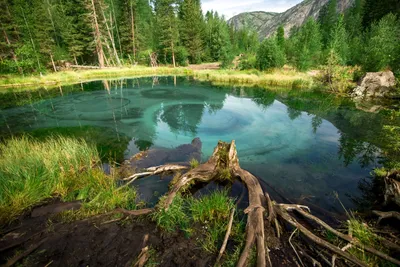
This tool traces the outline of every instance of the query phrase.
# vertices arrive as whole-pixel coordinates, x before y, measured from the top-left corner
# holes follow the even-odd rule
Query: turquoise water
[[[210,156],[218,140],[228,141],[235,140],[241,165],[259,177],[278,194],[294,201],[305,200],[332,211],[340,210],[332,192],[337,191],[347,207],[353,206],[347,195],[358,195],[358,184],[361,179],[367,177],[372,169],[379,165],[380,150],[377,132],[382,131],[381,114],[370,113],[358,110],[350,100],[319,93],[301,92],[270,91],[263,89],[246,89],[238,87],[217,87],[194,81],[190,78],[159,77],[95,82],[51,89],[41,89],[33,92],[17,93],[11,92],[0,95],[1,111],[0,121],[1,125],[0,135],[4,138],[29,132],[36,137],[53,133],[87,137],[120,158],[128,159],[139,151],[150,148],[172,148],[191,142],[193,138],[199,137],[203,144],[202,157],[204,161]],[[147,183],[147,195],[157,190],[157,185]]]

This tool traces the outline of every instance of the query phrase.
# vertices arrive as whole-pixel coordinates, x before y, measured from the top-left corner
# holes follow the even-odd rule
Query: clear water
[[[9,92],[0,95],[1,111],[0,121],[1,125],[0,135],[4,138],[22,133],[31,133],[36,137],[53,133],[87,135],[89,130],[91,139],[111,151],[127,159],[139,151],[148,148],[171,148],[191,142],[193,138],[200,137],[203,144],[203,161],[210,156],[218,140],[236,140],[241,165],[259,177],[274,189],[275,193],[294,201],[304,200],[326,209],[339,210],[332,193],[337,191],[346,206],[351,207],[352,203],[347,195],[358,195],[358,181],[368,176],[371,170],[378,165],[379,151],[376,133],[381,130],[381,115],[358,110],[351,101],[320,93],[284,92],[270,91],[263,89],[246,89],[238,87],[218,87],[196,82],[190,78],[160,77],[95,82],[52,89],[21,93]],[[166,191],[164,183],[156,183],[154,179],[141,182],[143,194]]]

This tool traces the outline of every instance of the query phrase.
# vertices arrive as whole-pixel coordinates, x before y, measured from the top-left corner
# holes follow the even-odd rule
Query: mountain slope
[[[329,0],[306,0],[282,13],[275,13],[258,11],[254,12],[241,13],[231,18],[228,22],[233,24],[236,29],[247,27],[258,32],[260,39],[263,39],[270,36],[276,32],[277,28],[281,25],[283,25],[285,30],[285,34],[288,35],[291,29],[296,26],[299,27],[310,17],[317,18],[321,9]],[[341,13],[353,4],[354,0],[338,0],[338,9]]]

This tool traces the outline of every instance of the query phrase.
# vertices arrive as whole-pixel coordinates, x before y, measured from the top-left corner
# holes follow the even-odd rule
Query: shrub
[[[284,53],[278,46],[274,38],[268,38],[263,41],[260,46],[257,52],[256,59],[256,65],[257,69],[261,70],[265,70],[277,67],[280,68],[281,66],[282,68],[285,63],[285,57]]]
[[[244,54],[240,61],[239,65],[239,69],[241,70],[256,69],[257,59],[255,54],[246,54],[245,56]]]

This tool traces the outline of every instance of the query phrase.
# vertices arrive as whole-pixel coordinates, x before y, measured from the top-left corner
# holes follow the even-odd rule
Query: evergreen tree
[[[65,41],[68,50],[70,55],[73,59],[74,63],[78,65],[79,63],[84,64],[92,60],[92,55],[95,49],[94,44],[93,30],[91,26],[90,16],[87,7],[87,0],[63,0],[59,8],[61,13],[64,13],[65,17],[65,23],[62,29],[62,36]]]
[[[272,68],[278,67],[278,68],[283,66],[285,62],[285,56],[282,50],[278,47],[277,42],[274,38],[266,38],[261,44],[257,52],[256,61],[257,68],[260,70],[266,70]]]
[[[159,42],[159,49],[162,53],[164,57],[165,61],[168,61],[168,54],[170,53],[172,61],[173,66],[176,67],[175,52],[179,39],[178,23],[175,10],[176,0],[154,0],[155,19],[157,26],[156,34]]]
[[[280,25],[277,31],[277,38],[276,38],[278,46],[284,51],[285,49],[285,33],[284,29],[282,25]]]
[[[400,21],[395,15],[389,14],[384,17],[378,22],[373,24],[369,33],[365,51],[364,54],[365,55],[364,59],[363,66],[366,71],[380,71],[386,68],[393,68],[396,72],[400,70],[398,62],[400,51]]]
[[[344,65],[347,63],[349,55],[350,49],[349,51],[348,39],[348,35],[345,28],[343,15],[341,15],[335,26],[332,31],[329,46],[329,51],[334,51],[334,53],[338,56],[340,64]]]
[[[365,2],[365,11],[363,14],[363,25],[365,29],[366,29],[372,25],[372,24],[377,22],[382,18],[388,14],[391,13],[400,17],[400,1],[396,0],[378,0],[380,1],[372,0],[364,0]]]
[[[320,32],[319,25],[314,19],[310,18],[290,39],[292,48],[292,63],[299,69],[304,71],[310,68],[318,66],[319,63],[320,65],[322,50],[321,34]]]
[[[181,44],[185,47],[188,52],[189,56],[189,61],[192,63],[200,63],[203,50],[203,41],[202,37],[205,35],[203,33],[205,29],[204,20],[202,13],[201,5],[200,0],[183,0],[180,5],[179,9],[180,27],[180,34]]]
[[[210,59],[214,61],[218,61],[222,59],[222,57],[228,58],[229,55],[233,53],[231,44],[230,40],[229,27],[226,22],[224,18],[219,16],[217,12],[211,12],[206,12],[206,40],[207,48]]]
[[[334,28],[338,18],[337,7],[337,0],[330,0],[320,11],[318,19],[321,29],[322,43],[324,48],[326,48],[330,42],[332,28],[333,30]]]
[[[351,52],[349,55],[348,62],[353,65],[361,64],[363,56],[362,54],[364,42],[364,34],[362,25],[363,11],[363,0],[355,0],[353,6],[348,9],[345,14],[345,25],[349,40],[349,49]]]

